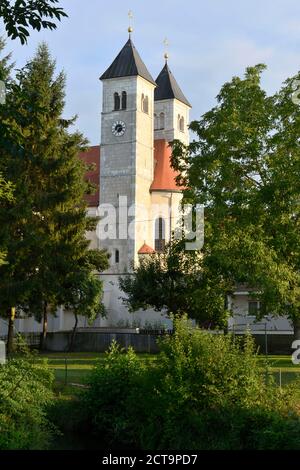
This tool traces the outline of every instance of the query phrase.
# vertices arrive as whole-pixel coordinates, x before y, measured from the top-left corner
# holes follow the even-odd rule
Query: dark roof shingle
[[[157,85],[149,72],[146,67],[130,38],[129,38],[125,45],[107,70],[101,75],[100,80],[131,76],[139,76],[145,79],[151,83]]]
[[[154,97],[155,101],[158,101],[168,99],[176,99],[191,107],[191,105],[181,90],[178,84],[169,68],[167,63],[166,63],[156,80],[157,87],[154,92]]]

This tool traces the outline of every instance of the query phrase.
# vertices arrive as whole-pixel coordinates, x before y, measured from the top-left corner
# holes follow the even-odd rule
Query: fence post
[[[268,353],[268,349],[267,336],[267,323],[265,323],[265,354],[267,357]]]
[[[67,368],[67,359],[65,356],[65,385],[67,385],[67,371],[68,373]]]
[[[281,390],[282,387],[282,376],[281,367],[279,370],[279,384]]]

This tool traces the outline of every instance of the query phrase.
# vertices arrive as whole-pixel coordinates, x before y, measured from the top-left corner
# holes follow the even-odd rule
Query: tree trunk
[[[73,350],[75,337],[78,324],[78,316],[76,312],[74,312],[75,319],[75,323],[73,328],[70,343],[69,348],[69,352],[71,352]]]
[[[40,345],[40,349],[42,352],[45,348],[46,344],[47,331],[48,325],[48,305],[46,301],[44,302],[43,315],[43,327],[41,337]]]
[[[300,319],[297,319],[293,321],[294,335],[294,340],[300,340]]]
[[[15,309],[13,306],[10,310],[9,315],[8,331],[7,340],[7,354],[11,354],[13,352],[14,348],[14,329],[15,313]]]

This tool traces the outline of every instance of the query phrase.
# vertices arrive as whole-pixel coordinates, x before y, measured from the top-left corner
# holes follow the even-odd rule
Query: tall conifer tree
[[[63,119],[65,78],[63,72],[55,77],[55,62],[51,59],[47,46],[43,44],[39,46],[35,57],[17,74],[17,82],[11,95],[15,109],[14,126],[22,141],[22,149],[17,156],[13,153],[6,158],[4,169],[8,178],[14,183],[17,201],[7,204],[4,211],[0,211],[0,219],[2,228],[8,220],[12,229],[10,244],[8,248],[8,264],[0,268],[0,276],[7,281],[0,284],[0,309],[2,303],[4,308],[14,300],[16,305],[43,322],[42,347],[46,336],[48,312],[54,312],[59,304],[73,305],[74,296],[71,292],[80,290],[80,279],[86,283],[89,279],[97,286],[92,295],[90,290],[82,289],[86,293],[85,304],[94,305],[93,313],[101,300],[102,286],[101,282],[92,278],[91,273],[95,270],[100,271],[108,266],[106,253],[89,251],[89,243],[85,236],[86,232],[95,228],[97,220],[87,217],[87,210],[84,195],[92,189],[84,179],[85,167],[77,155],[86,147],[87,142],[79,132],[72,133],[68,131],[75,119]],[[14,296],[7,295],[7,286],[14,286]],[[80,313],[93,316],[88,308]],[[85,272],[83,277],[74,276],[79,272]]]

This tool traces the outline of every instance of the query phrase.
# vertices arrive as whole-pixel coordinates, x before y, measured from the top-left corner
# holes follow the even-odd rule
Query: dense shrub
[[[51,426],[46,417],[46,408],[52,397],[51,391],[53,379],[53,375],[46,363],[33,364],[31,360],[27,359],[13,359],[4,365],[0,366],[0,449],[42,449],[47,447],[51,436]]]
[[[125,355],[124,352],[114,341],[107,354],[105,363],[101,362],[96,366],[91,376],[89,383],[90,387],[84,395],[84,409],[87,413],[86,417],[91,424],[93,428],[107,445],[131,445],[136,441],[135,424],[132,418],[132,407],[140,392],[145,368],[134,352],[130,347]]]
[[[91,427],[109,444],[114,445],[133,446],[145,449],[273,449],[300,448],[300,420],[295,411],[295,390],[290,386],[281,390],[274,382],[267,369],[259,366],[252,339],[249,335],[243,340],[234,339],[231,335],[216,335],[190,328],[187,320],[175,320],[175,334],[163,339],[160,344],[160,353],[153,365],[144,365],[130,349],[126,354],[114,343],[104,364],[98,364],[91,378],[90,387],[83,400]]]

